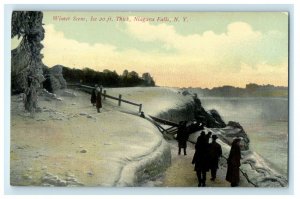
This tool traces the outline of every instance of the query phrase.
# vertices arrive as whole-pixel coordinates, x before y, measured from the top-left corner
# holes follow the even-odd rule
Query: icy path
[[[194,172],[194,167],[191,163],[194,154],[194,150],[193,145],[194,144],[188,143],[187,151],[187,155],[185,157],[183,154],[183,150],[180,156],[178,153],[177,140],[171,140],[169,142],[171,149],[171,155],[172,157],[171,161],[171,165],[167,170],[164,177],[162,182],[162,186],[173,187],[196,187],[198,183],[196,175],[196,172]]]
[[[175,187],[197,187],[198,181],[196,176],[196,172],[194,171],[194,167],[191,163],[194,153],[194,144],[188,142],[187,147],[187,156],[182,155],[178,155],[178,149],[176,140],[171,140],[167,142],[170,144],[172,158],[171,161],[171,165],[161,177],[155,180],[149,182],[144,186],[152,186]],[[206,183],[207,187],[230,187],[230,183],[225,180],[227,168],[226,162],[223,158],[220,162],[219,169],[217,172],[217,178],[214,182],[210,181],[210,176],[211,178],[210,172],[207,172],[207,179]],[[240,187],[247,187],[252,186],[247,181],[242,174],[240,174],[241,178]]]

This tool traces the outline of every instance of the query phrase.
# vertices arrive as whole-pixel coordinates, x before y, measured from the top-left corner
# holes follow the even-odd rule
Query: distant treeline
[[[137,72],[133,71],[129,72],[128,70],[124,70],[122,75],[118,75],[116,71],[111,71],[106,69],[102,72],[96,71],[90,68],[78,69],[73,68],[73,69],[67,67],[63,67],[63,76],[68,83],[79,83],[92,86],[96,84],[98,84],[107,87],[123,87],[146,86],[155,86],[155,83],[150,73],[143,73],[141,77]]]
[[[189,92],[193,93],[200,93],[201,96],[206,96],[227,97],[287,97],[288,95],[288,87],[269,85],[271,84],[265,85],[259,85],[254,83],[246,84],[246,88],[242,88],[230,86],[215,87],[211,89],[205,88],[206,89],[198,88],[188,88]]]

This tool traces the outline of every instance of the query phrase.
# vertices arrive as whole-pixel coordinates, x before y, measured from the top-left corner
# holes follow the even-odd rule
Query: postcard
[[[160,12],[64,11],[13,11],[11,22],[11,124],[10,151],[10,182],[11,186],[89,187],[200,187],[288,187],[289,143],[288,118],[289,12]]]

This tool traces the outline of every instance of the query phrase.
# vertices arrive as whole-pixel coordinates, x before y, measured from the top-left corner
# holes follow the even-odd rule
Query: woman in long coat
[[[231,187],[237,187],[240,180],[240,176],[239,175],[240,173],[239,168],[241,164],[240,163],[241,156],[240,143],[241,139],[239,138],[237,138],[233,141],[229,156],[227,161],[228,167],[227,169],[226,180],[231,183]]]
[[[97,93],[97,91],[98,93],[97,88],[99,88],[98,84],[95,84],[95,86],[92,91],[91,98],[91,102],[93,105],[94,107],[96,105]]]
[[[102,98],[101,100],[102,86],[101,89],[98,87],[97,86],[96,93],[96,104],[97,112],[100,113],[100,108],[102,108]]]
[[[96,91],[95,87],[92,91],[91,98],[91,102],[93,105],[94,107],[96,103],[96,97],[97,99],[96,93]]]

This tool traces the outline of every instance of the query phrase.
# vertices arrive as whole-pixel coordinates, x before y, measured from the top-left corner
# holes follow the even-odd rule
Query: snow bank
[[[259,187],[285,187],[289,184],[286,178],[275,170],[258,154],[254,152],[250,151],[247,151],[242,153],[243,154],[243,158],[242,162],[241,169],[243,172],[248,178],[252,183]]]
[[[242,138],[240,144],[242,152],[243,151],[249,150],[249,147],[250,141],[247,134],[245,132],[242,128],[239,127],[227,126],[224,128],[210,128],[210,131],[216,132],[214,133],[220,136],[218,137],[221,138],[226,144],[231,145],[231,144],[233,141],[233,139],[237,137]]]
[[[130,160],[130,162],[123,167],[120,177],[115,185],[118,186],[139,186],[147,180],[149,180],[157,176],[163,172],[171,163],[171,157],[169,152],[170,150],[169,145],[162,139],[158,146],[152,151],[150,153]]]
[[[170,147],[163,138],[161,134],[153,124],[143,118],[133,115],[120,112],[118,106],[111,106],[105,102],[104,107],[101,113],[97,113],[95,108],[90,104],[89,95],[79,92],[73,95],[65,95],[63,101],[51,100],[47,100],[41,97],[39,104],[42,110],[33,117],[28,117],[20,113],[21,107],[21,101],[12,96],[11,127],[11,185],[48,186],[138,186],[139,183],[152,178],[161,173],[170,165],[171,155]]]

